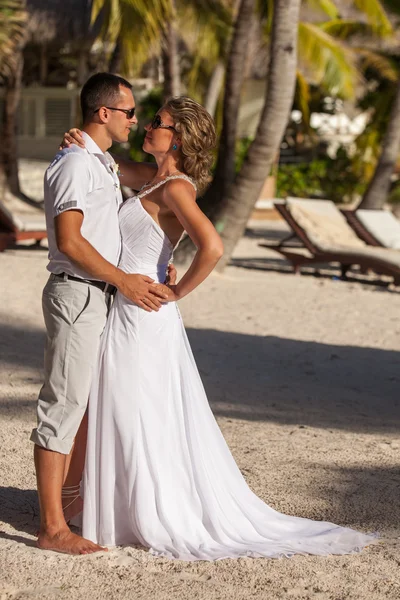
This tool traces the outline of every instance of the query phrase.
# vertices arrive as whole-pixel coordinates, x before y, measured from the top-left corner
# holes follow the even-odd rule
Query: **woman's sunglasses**
[[[156,129],[161,128],[170,129],[176,132],[176,131],[175,127],[168,125],[164,124],[160,116],[161,115],[156,114],[151,123],[151,127],[152,129]]]
[[[124,109],[112,107],[108,107],[106,106],[104,107],[110,110],[119,111],[125,113],[126,116],[128,120],[132,119],[135,115],[136,106],[130,109]],[[99,111],[101,109],[99,108],[94,111],[95,113]]]

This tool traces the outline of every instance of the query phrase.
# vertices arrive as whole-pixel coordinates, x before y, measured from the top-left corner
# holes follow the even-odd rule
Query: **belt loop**
[[[63,275],[63,280],[66,281],[68,280],[68,276],[67,273],[64,272]]]
[[[110,286],[111,285],[107,282],[103,290],[104,293],[107,293],[108,289]]]

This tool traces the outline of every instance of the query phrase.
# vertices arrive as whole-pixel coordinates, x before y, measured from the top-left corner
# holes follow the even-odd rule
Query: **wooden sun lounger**
[[[349,224],[361,240],[365,241],[369,245],[379,247],[384,247],[364,226],[359,220],[356,215],[356,211],[347,209],[342,209],[341,211],[344,216]]]
[[[43,214],[43,224],[34,223],[36,224],[23,223],[20,219],[16,219],[8,209],[0,202],[0,252],[1,252],[14,243],[24,240],[34,240],[38,243],[43,239],[47,238],[47,234]]]
[[[313,244],[302,227],[294,219],[286,205],[282,204],[274,204],[275,208],[289,225],[293,233],[277,244],[260,243],[259,246],[275,250],[287,259],[292,265],[295,273],[299,273],[302,266],[335,262],[340,263],[342,277],[346,278],[347,272],[352,265],[359,265],[362,271],[366,272],[371,269],[380,274],[392,276],[396,284],[400,285],[400,267],[389,263],[382,257],[366,256],[361,253],[354,252],[347,252],[340,248],[333,252],[321,251]],[[287,247],[287,242],[295,237],[297,237],[303,245],[303,249],[292,246]],[[308,250],[308,254],[304,253],[304,249]]]
[[[369,245],[379,247],[400,251],[400,221],[396,218],[394,214],[388,211],[375,209],[371,210],[354,210],[343,209],[341,211],[349,224],[361,240]]]

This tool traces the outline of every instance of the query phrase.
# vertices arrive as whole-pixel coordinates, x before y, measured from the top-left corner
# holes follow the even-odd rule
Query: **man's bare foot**
[[[38,536],[37,545],[40,549],[51,550],[57,552],[75,555],[89,554],[101,551],[107,551],[107,548],[102,547],[82,537],[71,532],[68,527],[57,531],[41,531]]]
[[[83,508],[83,499],[78,495],[71,503],[71,499],[64,498],[62,499],[63,507],[64,518],[67,523],[76,516],[82,512]]]

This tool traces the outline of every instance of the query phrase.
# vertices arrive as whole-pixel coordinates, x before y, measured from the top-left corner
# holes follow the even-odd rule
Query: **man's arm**
[[[114,285],[129,299],[145,310],[157,310],[166,296],[163,286],[156,284],[148,277],[136,274],[126,274],[103,258],[100,254],[81,233],[86,207],[86,201],[90,188],[90,175],[88,166],[81,152],[69,150],[61,157],[46,171],[46,178],[53,204],[52,209],[55,226],[56,242],[59,249],[75,264],[86,271],[92,277],[105,281]]]
[[[136,162],[123,158],[118,155],[112,155],[114,160],[119,164],[120,172],[120,180],[122,185],[137,191],[141,189],[143,185],[144,185],[150,181],[155,177],[157,170],[157,165],[153,163],[144,163]]]
[[[153,285],[153,280],[145,275],[135,274],[127,274],[107,261],[81,234],[81,229],[84,217],[81,211],[75,210],[67,210],[55,218],[55,232],[58,249],[80,268],[87,272],[92,277],[109,283],[117,287],[121,293],[146,311],[157,310],[161,307],[161,301],[168,297],[157,284]]]

